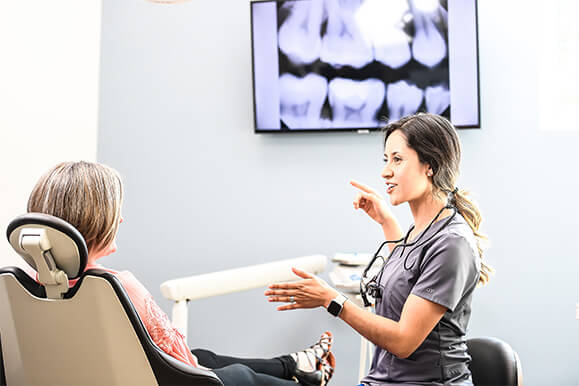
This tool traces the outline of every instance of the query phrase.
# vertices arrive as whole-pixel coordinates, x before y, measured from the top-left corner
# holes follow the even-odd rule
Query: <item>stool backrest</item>
[[[472,360],[469,366],[472,373],[473,383],[477,386],[495,386],[502,385],[515,386],[522,385],[522,367],[518,355],[509,344],[497,338],[489,337],[469,338],[466,343]]]

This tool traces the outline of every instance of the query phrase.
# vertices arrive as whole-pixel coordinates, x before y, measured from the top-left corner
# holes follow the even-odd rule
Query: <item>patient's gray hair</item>
[[[117,171],[105,165],[82,161],[77,162],[64,162],[57,165],[44,174],[37,183],[30,195],[27,208],[28,212],[37,212],[56,216],[66,221],[78,229],[85,239],[89,253],[99,252],[111,244],[115,239],[121,217],[121,212],[123,189],[121,178]]]

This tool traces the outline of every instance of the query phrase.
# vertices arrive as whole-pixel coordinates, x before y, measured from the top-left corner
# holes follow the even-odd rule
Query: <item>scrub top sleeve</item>
[[[449,234],[435,243],[426,252],[420,268],[419,277],[411,292],[415,295],[441,305],[453,312],[455,308],[468,288],[472,285],[477,274],[476,261],[473,251],[467,240],[459,235]]]

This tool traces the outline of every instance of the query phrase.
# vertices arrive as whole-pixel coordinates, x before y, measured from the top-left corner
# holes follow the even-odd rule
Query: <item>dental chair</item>
[[[114,275],[100,270],[90,270],[83,272],[87,263],[87,247],[81,234],[67,222],[49,215],[30,213],[14,219],[8,226],[7,236],[11,245],[38,274],[36,281],[18,267],[0,268],[0,385],[223,385],[214,373],[189,366],[166,354],[153,343],[124,289]],[[79,279],[73,287],[68,287],[69,279]]]

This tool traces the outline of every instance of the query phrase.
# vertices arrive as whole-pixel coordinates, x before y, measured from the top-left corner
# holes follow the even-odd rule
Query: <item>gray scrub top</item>
[[[376,300],[376,314],[399,322],[404,304],[410,293],[446,307],[447,311],[416,351],[404,360],[377,346],[374,355],[369,373],[361,382],[366,385],[410,384],[415,385],[472,385],[472,379],[468,365],[471,358],[467,351],[465,336],[471,313],[472,295],[480,276],[481,265],[475,237],[471,229],[462,216],[458,212],[447,226],[443,226],[450,218],[444,218],[434,223],[431,227],[415,238],[418,242],[412,246],[395,248],[386,262],[379,282],[383,292],[382,299]]]

